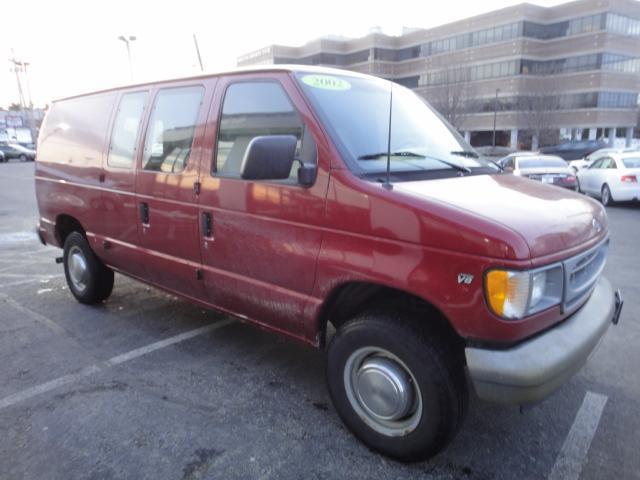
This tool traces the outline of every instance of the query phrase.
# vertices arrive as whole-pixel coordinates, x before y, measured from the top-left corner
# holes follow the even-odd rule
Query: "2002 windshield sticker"
[[[351,84],[345,80],[340,78],[331,76],[323,75],[307,75],[302,78],[302,80],[304,83],[312,87],[317,88],[328,90],[347,90],[351,88]]]

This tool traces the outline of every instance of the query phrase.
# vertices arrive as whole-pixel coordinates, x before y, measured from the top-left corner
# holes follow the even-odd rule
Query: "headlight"
[[[485,277],[485,293],[488,305],[495,314],[503,318],[513,320],[522,318],[561,303],[563,290],[563,273],[561,265],[553,265],[528,271],[513,271],[497,269],[488,271]]]

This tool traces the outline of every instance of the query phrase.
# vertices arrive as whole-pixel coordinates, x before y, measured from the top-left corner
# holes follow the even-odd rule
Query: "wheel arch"
[[[442,311],[426,299],[409,292],[373,282],[351,281],[335,287],[327,297],[321,308],[317,322],[319,343],[322,349],[326,344],[328,331],[332,327],[337,329],[351,318],[360,313],[371,308],[397,308],[408,313],[418,314],[424,317],[425,321],[429,321],[431,326],[435,326],[455,342],[462,345],[464,342]]]
[[[65,214],[60,214],[56,216],[55,227],[55,237],[60,247],[63,247],[66,239],[70,233],[76,231],[86,237],[86,232],[81,223],[76,218],[71,215]]]

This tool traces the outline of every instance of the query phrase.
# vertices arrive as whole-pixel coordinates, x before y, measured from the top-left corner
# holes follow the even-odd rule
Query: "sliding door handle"
[[[139,205],[139,209],[141,222],[144,226],[149,224],[149,207],[147,203],[142,201]]]
[[[201,212],[201,227],[202,235],[207,238],[212,238],[212,217],[210,212]]]

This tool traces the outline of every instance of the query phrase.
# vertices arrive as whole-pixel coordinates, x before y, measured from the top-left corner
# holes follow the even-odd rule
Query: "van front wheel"
[[[89,304],[99,303],[109,297],[112,291],[114,282],[114,272],[104,265],[94,254],[84,236],[77,232],[71,232],[64,242],[64,253],[63,258],[65,275],[69,289],[74,296],[80,303]]]
[[[420,323],[428,323],[428,319],[404,317],[389,311],[383,313],[371,311],[343,325],[334,336],[328,350],[327,380],[332,400],[342,420],[359,439],[369,447],[386,455],[404,461],[418,461],[428,459],[440,451],[453,439],[465,416],[468,396],[461,355],[447,336],[433,328],[427,328]]]

